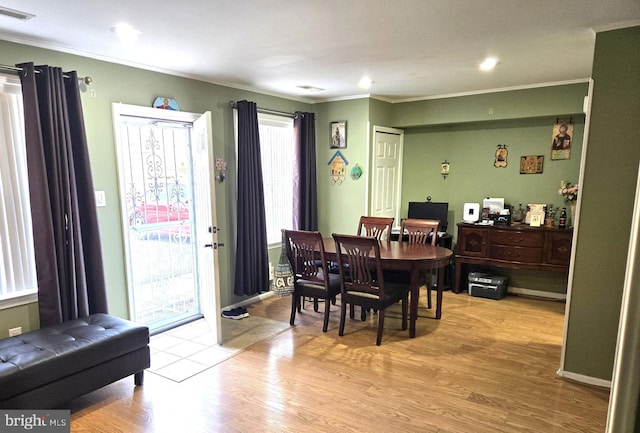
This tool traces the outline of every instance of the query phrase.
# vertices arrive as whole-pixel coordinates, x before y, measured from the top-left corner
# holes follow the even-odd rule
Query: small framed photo
[[[338,148],[343,149],[347,147],[347,121],[338,121],[330,123],[330,148]]]
[[[538,213],[534,213],[531,217],[530,222],[530,226],[535,227],[540,227],[542,223],[542,215]]]

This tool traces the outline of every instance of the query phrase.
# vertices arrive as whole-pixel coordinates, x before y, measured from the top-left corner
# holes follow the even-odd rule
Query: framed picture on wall
[[[540,155],[531,155],[527,156],[521,156],[520,165],[520,174],[540,174],[543,172],[544,156]]]
[[[342,149],[347,147],[347,121],[336,121],[330,123],[330,148],[340,148]]]
[[[570,158],[572,142],[572,138],[574,134],[573,127],[573,123],[571,119],[564,121],[557,120],[553,126],[552,137],[551,160],[561,160]]]

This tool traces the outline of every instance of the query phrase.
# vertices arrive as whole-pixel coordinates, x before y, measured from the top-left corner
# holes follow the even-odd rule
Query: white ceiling
[[[311,102],[369,94],[396,101],[455,94],[588,80],[591,71],[596,31],[640,24],[640,0],[242,0],[120,0],[102,1],[0,0],[0,6],[32,14],[36,17],[26,22],[0,15],[0,38],[99,59]],[[120,42],[110,28],[124,21],[142,32],[139,39],[130,45]],[[478,65],[487,56],[496,56],[500,62],[493,72],[479,72]],[[375,82],[368,91],[358,88],[358,82],[366,74]],[[324,90],[310,93],[296,86],[313,86]],[[91,71],[77,71],[82,75],[91,75]]]

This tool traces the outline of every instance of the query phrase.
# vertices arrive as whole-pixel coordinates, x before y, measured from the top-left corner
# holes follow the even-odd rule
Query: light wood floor
[[[415,339],[408,339],[408,331],[401,331],[397,311],[388,312],[382,346],[375,346],[375,316],[364,322],[348,320],[344,337],[338,337],[339,305],[334,306],[328,333],[321,333],[322,315],[309,308],[297,317],[297,325],[252,346],[231,358],[179,384],[147,372],[144,387],[133,388],[133,378],[127,378],[76,400],[72,409],[71,432],[190,432],[328,432],[539,433],[562,432],[600,433],[604,431],[609,391],[555,378],[560,360],[564,303],[513,296],[497,301],[444,292],[442,321],[433,319],[434,312],[426,309],[423,294]],[[290,298],[274,298],[249,307],[250,314],[288,321]]]

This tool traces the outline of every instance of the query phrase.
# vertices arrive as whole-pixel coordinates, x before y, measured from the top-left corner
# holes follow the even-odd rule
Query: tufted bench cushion
[[[3,403],[26,393],[31,393],[45,387],[57,394],[63,386],[51,385],[61,381],[61,385],[77,386],[76,392],[69,390],[57,399],[68,396],[74,397],[87,391],[87,386],[94,389],[131,374],[140,373],[149,366],[149,331],[147,327],[122,319],[105,314],[95,314],[90,316],[47,327],[17,336],[0,340],[0,407],[5,407]],[[141,383],[142,377],[135,379]],[[74,381],[75,375],[81,375]],[[87,380],[94,384],[87,385]],[[39,404],[50,401],[46,399]]]

